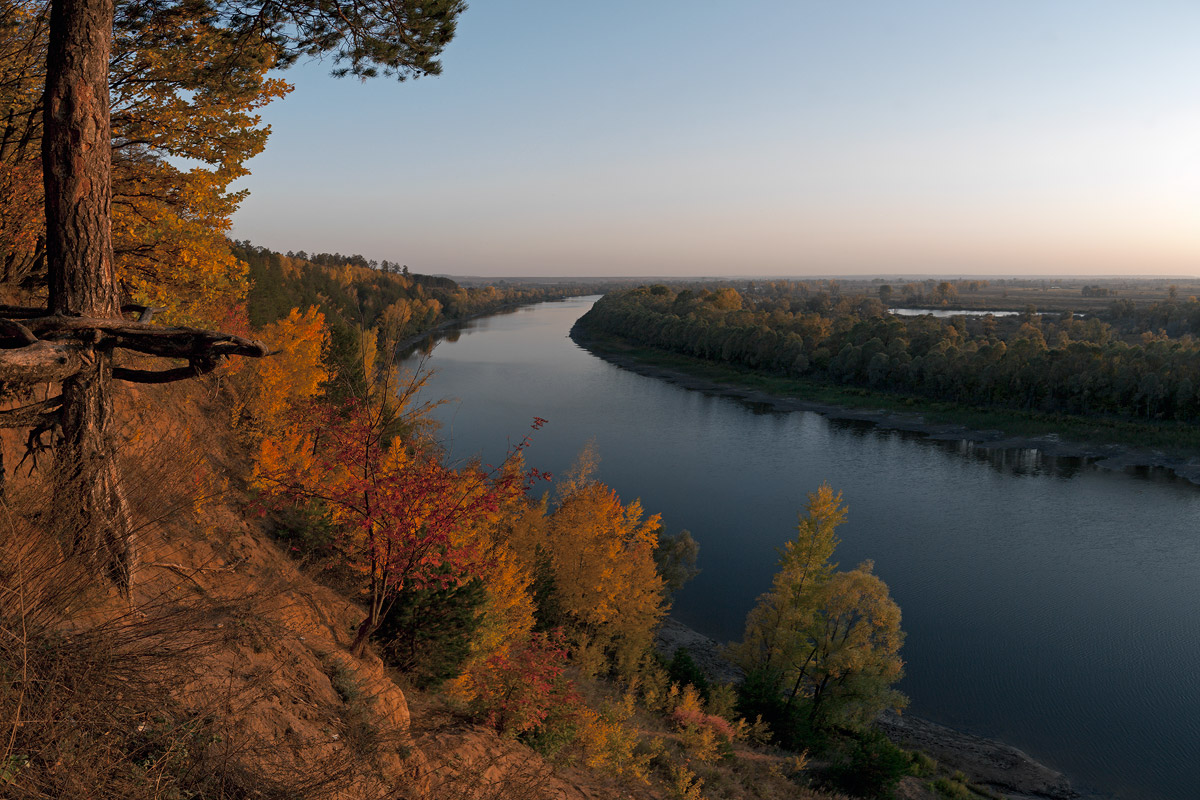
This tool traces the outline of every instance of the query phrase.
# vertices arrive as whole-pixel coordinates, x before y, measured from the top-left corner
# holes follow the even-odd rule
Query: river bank
[[[1068,800],[1079,797],[1066,776],[1038,762],[1022,751],[998,741],[966,733],[905,713],[886,712],[878,719],[881,730],[897,745],[926,753],[947,769],[961,771],[975,784],[1010,800]],[[671,658],[682,647],[710,680],[726,683],[741,681],[742,671],[724,658],[718,642],[671,618],[666,618],[658,631],[655,646],[664,657]]]
[[[460,317],[450,318],[403,339],[394,346],[393,361],[400,361],[409,357],[423,344],[433,344],[439,341],[455,328],[476,320],[513,313],[544,303],[556,302],[580,296],[565,293],[559,296],[550,296],[536,300],[506,303]]]
[[[523,302],[507,303],[494,308],[477,312],[461,317],[447,319],[402,340],[395,345],[394,360],[399,361],[409,357],[423,343],[437,341],[450,330],[457,326],[461,326],[471,321],[488,317],[517,312],[522,308],[542,302],[552,302],[564,298],[548,298],[533,303]]]
[[[580,347],[610,363],[633,372],[713,395],[729,397],[756,404],[778,411],[810,411],[837,420],[851,420],[871,423],[883,430],[894,430],[921,434],[933,440],[960,441],[982,450],[1032,449],[1050,457],[1080,458],[1099,468],[1117,471],[1140,468],[1166,470],[1194,484],[1200,485],[1200,454],[1173,453],[1162,449],[1119,443],[1102,443],[1077,441],[1052,433],[1037,435],[1012,435],[998,429],[978,429],[955,423],[931,422],[920,411],[902,411],[884,408],[852,407],[786,396],[697,375],[676,367],[652,363],[605,346],[583,335],[575,327],[570,336]]]

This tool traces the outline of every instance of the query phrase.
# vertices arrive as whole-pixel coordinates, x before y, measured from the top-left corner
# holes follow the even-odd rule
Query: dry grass
[[[336,630],[348,608],[331,604],[265,546],[245,536],[228,504],[231,488],[219,461],[231,451],[226,433],[211,424],[216,399],[211,386],[122,398],[133,409],[118,436],[125,491],[140,560],[132,596],[124,599],[87,569],[91,554],[67,551],[73,520],[71,498],[54,495],[42,473],[24,474],[9,482],[0,513],[0,797],[35,798],[267,798],[408,797],[419,783],[402,757],[408,732],[374,708],[374,697],[366,692],[353,703],[338,698],[315,650],[338,650]],[[310,645],[289,621],[309,633]]]

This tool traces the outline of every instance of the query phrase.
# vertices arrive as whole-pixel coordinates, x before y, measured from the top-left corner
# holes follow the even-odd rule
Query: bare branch
[[[160,384],[189,379],[204,375],[213,371],[219,363],[217,359],[211,358],[197,358],[190,361],[189,366],[163,370],[143,370],[118,367],[113,368],[113,378],[125,381],[144,384]]]
[[[25,326],[13,320],[4,319],[0,319],[0,335],[20,339],[24,345],[31,345],[38,342],[38,338]]]
[[[56,342],[52,341],[37,341],[32,344],[9,349],[0,349],[0,381],[9,384],[30,384],[63,380],[71,377],[83,370],[91,358],[91,344],[77,341]]]
[[[0,428],[20,428],[37,426],[49,418],[57,417],[62,401],[61,395],[45,401],[7,410],[0,411]]]

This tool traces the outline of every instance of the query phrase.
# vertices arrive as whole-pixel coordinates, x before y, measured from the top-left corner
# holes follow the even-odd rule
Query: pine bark
[[[50,312],[69,316],[114,317],[118,312],[111,237],[111,142],[108,79],[114,17],[113,0],[54,0],[51,5],[43,137],[43,157]],[[55,471],[63,506],[56,509],[66,546],[100,572],[107,573],[125,593],[130,589],[135,562],[135,549],[116,462],[112,430],[112,351],[94,349],[83,371],[63,381],[62,438]]]
[[[54,0],[51,6],[44,115],[43,154],[50,312],[54,313],[110,317],[117,313],[111,230],[111,144],[108,78],[114,16],[113,0]]]

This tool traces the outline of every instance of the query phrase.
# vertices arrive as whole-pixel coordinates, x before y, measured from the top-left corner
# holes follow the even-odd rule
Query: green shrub
[[[668,665],[668,674],[672,682],[682,687],[689,685],[693,686],[701,696],[707,700],[709,687],[707,679],[686,648],[680,647],[675,652],[672,659]]]
[[[912,764],[912,774],[918,777],[931,777],[936,773],[937,767],[937,761],[925,753],[920,751],[913,751],[910,756]]]
[[[879,730],[870,730],[859,734],[853,739],[846,759],[832,767],[828,772],[830,782],[839,790],[852,795],[869,798],[891,798],[900,779],[912,773],[912,763],[908,754],[890,741]]]
[[[761,719],[773,734],[774,741],[782,747],[799,752],[806,749],[817,749],[825,739],[815,731],[810,723],[808,704],[801,700],[788,705],[779,693],[779,681],[776,675],[764,670],[752,670],[738,687],[737,713],[748,720]]]
[[[949,800],[971,800],[975,796],[966,785],[951,778],[941,777],[933,781],[931,785],[938,795]]]
[[[473,638],[482,623],[481,608],[486,598],[485,586],[478,578],[456,586],[418,589],[407,587],[400,591],[394,604],[385,617],[375,635],[383,658],[391,665],[411,675],[419,689],[436,689],[445,681],[458,675],[463,664],[470,655]]]

